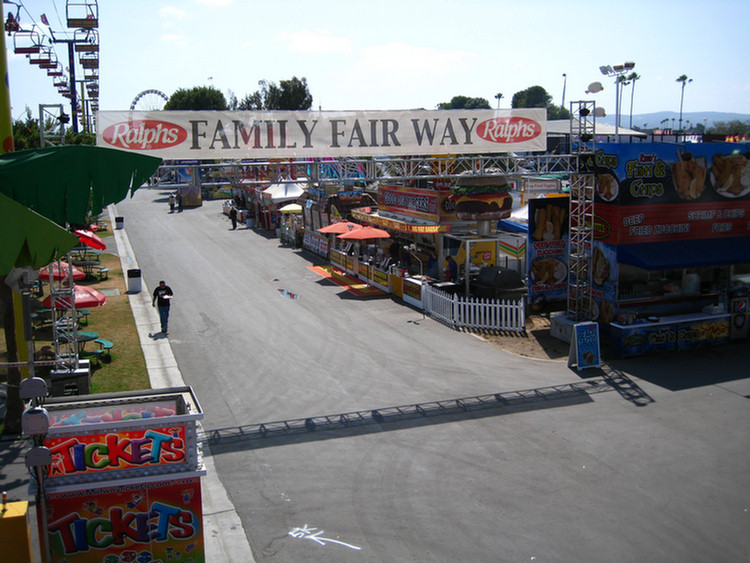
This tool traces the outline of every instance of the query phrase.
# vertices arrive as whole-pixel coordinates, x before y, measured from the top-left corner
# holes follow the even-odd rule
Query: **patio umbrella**
[[[106,304],[106,296],[99,291],[91,287],[86,286],[76,285],[74,288],[74,301],[76,309],[83,308],[90,308]],[[69,300],[64,298],[58,298],[56,301],[56,308],[61,309],[66,309],[70,308]],[[41,303],[46,307],[51,308],[51,296],[47,296]]]
[[[362,240],[371,239],[390,238],[390,234],[387,231],[373,227],[368,226],[356,229],[346,233],[338,235],[338,239],[351,240]]]
[[[318,232],[327,234],[331,233],[336,234],[340,234],[347,233],[356,229],[362,228],[362,225],[355,223],[347,221],[341,221],[339,222],[333,223],[324,227],[317,229]]]
[[[56,261],[47,266],[38,269],[39,279],[50,281],[50,265],[52,269],[52,280],[58,281],[67,278],[70,266],[64,262],[58,262]],[[72,272],[73,280],[76,281],[84,279],[86,275],[83,271],[72,265]]]
[[[302,208],[299,204],[293,203],[289,204],[285,205],[279,209],[279,212],[286,214],[291,213],[302,213]]]
[[[97,250],[106,250],[106,245],[100,237],[91,231],[87,230],[75,230],[74,233],[79,239],[81,243],[88,247],[93,248]]]

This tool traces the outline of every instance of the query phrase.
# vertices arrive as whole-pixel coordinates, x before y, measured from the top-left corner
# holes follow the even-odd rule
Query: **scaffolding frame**
[[[593,279],[592,262],[594,233],[595,187],[594,163],[596,130],[595,125],[595,101],[576,101],[571,103],[571,128],[570,132],[571,148],[576,164],[576,171],[571,175],[569,204],[570,232],[568,251],[568,282],[567,315],[570,320],[577,321],[591,320],[592,316],[592,287]]]

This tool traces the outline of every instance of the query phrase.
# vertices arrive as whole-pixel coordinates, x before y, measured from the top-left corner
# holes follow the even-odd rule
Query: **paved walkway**
[[[204,538],[206,561],[234,563],[255,563],[246,535],[239,517],[215,471],[212,457],[204,444],[203,459],[208,474],[202,479]],[[159,325],[158,311],[151,305],[151,294],[145,282],[141,281],[141,291],[136,293],[128,291],[128,295],[144,355],[151,385],[153,389],[161,388],[186,386],[173,354],[168,338],[154,337]],[[114,236],[124,275],[130,269],[139,269],[136,258],[124,229],[114,229]],[[108,208],[111,224],[115,226],[116,207],[112,204]]]
[[[254,563],[254,559],[238,514],[216,472],[210,451],[203,445],[203,458],[207,473],[202,480],[202,490],[205,556],[206,561],[228,563]],[[186,386],[177,364],[168,339],[155,334],[159,326],[158,312],[151,305],[149,288],[142,281],[140,293],[127,292],[130,302],[143,351],[152,389]],[[33,497],[28,490],[29,475],[25,465],[25,456],[28,446],[27,440],[3,440],[0,444],[0,487],[7,492],[10,501],[29,500],[32,541],[35,553],[35,561],[41,561],[35,523],[36,515]],[[123,272],[139,268],[125,230],[121,229],[113,232]],[[4,417],[6,387],[5,383],[0,388],[0,418]],[[108,206],[111,224],[115,225],[116,207]]]

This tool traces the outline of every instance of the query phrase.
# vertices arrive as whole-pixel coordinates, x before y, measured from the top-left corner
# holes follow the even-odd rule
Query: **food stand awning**
[[[303,185],[292,181],[286,181],[280,183],[272,184],[262,192],[262,197],[265,202],[274,204],[294,200],[300,197],[305,191]]]
[[[734,237],[730,238],[700,239],[688,241],[672,241],[619,245],[617,249],[617,258],[620,263],[629,264],[647,270],[664,270],[706,266],[726,265],[739,263],[750,262],[750,237]]]

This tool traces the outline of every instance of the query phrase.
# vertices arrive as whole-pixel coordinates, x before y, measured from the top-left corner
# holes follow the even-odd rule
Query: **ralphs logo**
[[[172,147],[185,141],[188,136],[187,131],[180,126],[169,122],[153,120],[143,120],[141,121],[130,121],[117,123],[106,128],[102,135],[103,140],[108,144],[119,148],[133,150],[157,150]]]
[[[516,143],[531,140],[540,135],[542,128],[538,122],[522,117],[502,117],[484,121],[477,126],[477,134],[485,140],[496,143]]]

